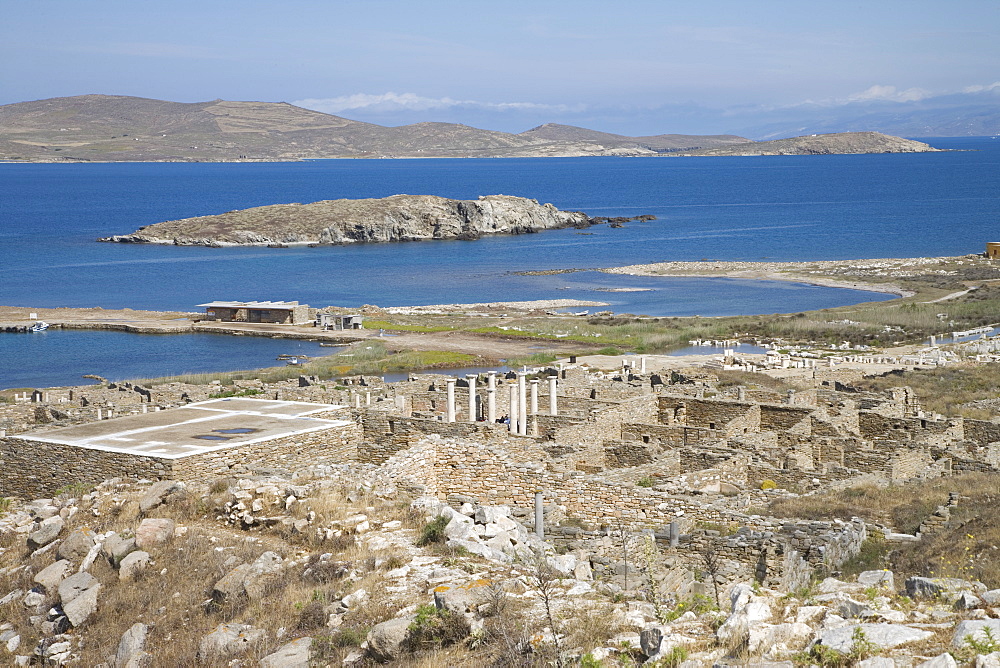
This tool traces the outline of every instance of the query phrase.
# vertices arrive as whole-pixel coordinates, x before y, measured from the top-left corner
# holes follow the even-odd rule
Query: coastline
[[[770,280],[892,294],[902,297],[910,297],[917,293],[890,282],[872,282],[846,278],[846,271],[850,270],[861,276],[882,276],[893,278],[892,272],[899,272],[916,264],[933,263],[956,258],[882,258],[865,260],[840,260],[789,262],[695,261],[673,261],[602,268],[596,269],[602,273],[644,276],[723,278],[754,280]],[[830,273],[844,272],[845,278],[832,278]]]

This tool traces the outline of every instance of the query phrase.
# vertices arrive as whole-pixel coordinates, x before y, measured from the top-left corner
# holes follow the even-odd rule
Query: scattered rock
[[[39,584],[44,588],[46,592],[54,592],[59,585],[71,572],[73,568],[73,564],[68,559],[62,559],[51,564],[38,573],[33,580],[35,583]]]
[[[304,637],[291,642],[284,645],[275,652],[264,657],[260,663],[260,668],[308,668],[310,664],[310,656],[313,639],[309,637]]]
[[[265,638],[265,630],[256,629],[249,625],[237,624],[220,624],[214,631],[201,639],[197,656],[201,662],[210,662],[244,653],[261,643]]]
[[[818,641],[820,644],[845,654],[850,652],[854,644],[854,638],[855,630],[860,628],[866,640],[883,649],[889,649],[899,646],[923,640],[932,636],[933,632],[900,625],[880,623],[870,624],[850,625],[821,631]]]
[[[151,563],[151,558],[150,554],[144,551],[135,551],[127,554],[119,565],[119,580],[124,581],[131,580]]]
[[[366,639],[368,650],[376,660],[383,662],[393,661],[403,654],[402,646],[407,636],[409,627],[415,617],[411,617],[395,618],[381,623],[372,628]]]
[[[96,535],[93,531],[86,529],[80,529],[73,532],[67,536],[60,545],[56,553],[58,558],[65,559],[78,563],[84,559],[95,544]]]
[[[173,520],[165,518],[147,518],[142,521],[136,531],[135,540],[135,545],[141,549],[145,549],[165,543],[173,537],[175,529],[175,524]]]

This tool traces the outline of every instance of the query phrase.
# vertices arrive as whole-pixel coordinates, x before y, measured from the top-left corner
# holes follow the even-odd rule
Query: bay
[[[0,305],[44,307],[59,306],[187,310],[214,299],[296,300],[316,306],[405,305],[566,298],[609,302],[614,312],[653,315],[722,315],[793,312],[892,298],[881,294],[767,281],[614,276],[590,271],[528,277],[515,272],[552,269],[580,269],[671,260],[804,260],[955,255],[982,252],[986,241],[996,239],[1000,207],[1000,141],[987,138],[929,139],[934,146],[960,150],[919,154],[705,158],[648,158],[349,160],[279,163],[0,164]],[[96,243],[96,237],[126,233],[154,222],[274,203],[385,196],[399,193],[432,194],[463,199],[498,193],[528,197],[595,216],[657,215],[657,220],[613,229],[606,226],[482,240],[360,245],[309,249],[171,247]],[[26,336],[0,337],[0,388],[23,384],[2,381],[39,367]],[[232,337],[228,349],[209,356],[215,371],[257,365],[240,354],[242,337]],[[78,359],[61,362],[76,375],[101,344],[69,337],[63,347],[77,351]],[[184,373],[191,355],[173,355],[169,373]]]

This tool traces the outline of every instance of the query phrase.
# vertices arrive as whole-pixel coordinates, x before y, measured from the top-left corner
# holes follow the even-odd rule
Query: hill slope
[[[449,123],[421,123],[398,127],[385,127],[304,109],[286,103],[215,101],[196,103],[181,103],[123,96],[83,95],[0,106],[0,159],[35,161],[162,161],[290,160],[344,157],[516,157],[606,155],[648,155],[654,152],[632,141],[601,142],[597,136],[568,138],[498,132]],[[684,146],[716,145],[691,138]]]
[[[733,135],[664,135],[630,137],[559,124],[546,124],[518,134],[486,130],[459,124],[430,122],[396,127],[386,127],[313,111],[285,103],[222,101],[182,103],[123,96],[83,95],[0,106],[0,160],[31,161],[179,161],[293,160],[350,157],[459,157],[644,156],[699,151],[698,155],[796,153],[886,152],[888,144],[828,139],[759,150],[750,140]],[[894,147],[887,150],[920,150],[913,145],[909,148]]]

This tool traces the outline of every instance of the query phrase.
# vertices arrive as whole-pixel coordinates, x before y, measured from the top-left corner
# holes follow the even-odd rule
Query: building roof
[[[284,310],[291,310],[299,306],[297,301],[286,302],[266,301],[250,301],[246,302],[230,301],[215,301],[197,305],[201,307],[246,308],[257,309]]]
[[[315,418],[310,415],[345,407],[329,404],[245,398],[224,398],[189,404],[178,408],[83,424],[45,432],[17,435],[21,439],[67,445],[90,449],[169,459],[180,459],[188,456],[291,436],[346,426],[349,421]]]

